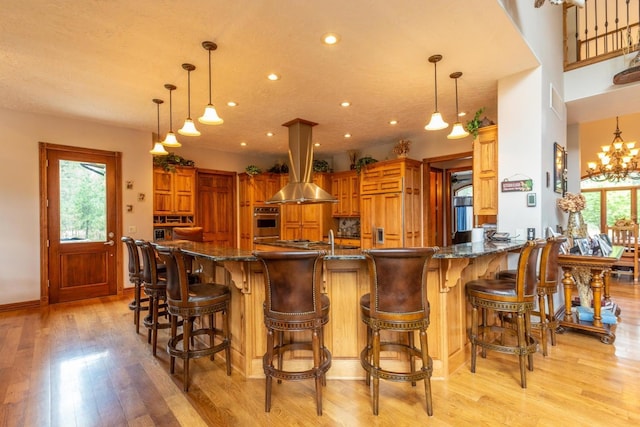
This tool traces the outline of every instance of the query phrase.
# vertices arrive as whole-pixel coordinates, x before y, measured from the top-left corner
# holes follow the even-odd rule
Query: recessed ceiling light
[[[466,112],[462,111],[461,110],[458,114],[459,117],[463,117],[466,116]]]
[[[320,145],[321,144],[317,142],[315,143],[314,144],[315,147],[319,147]]]
[[[247,146],[247,143],[245,142],[241,142],[240,144],[242,147]]]
[[[397,125],[398,123],[398,121],[396,120],[390,120],[389,123],[391,125]]]
[[[280,79],[280,76],[274,73],[272,73],[267,76],[269,80],[274,81],[276,81]]]
[[[347,107],[351,106],[351,102],[347,101],[342,101],[340,105],[343,107]]]
[[[275,134],[272,132],[268,132],[267,131],[266,136],[271,137]]]
[[[351,138],[352,135],[349,133],[347,133],[343,135],[345,136],[343,137],[347,138]]]
[[[227,101],[227,105],[230,107],[234,107],[238,106],[238,103],[233,101],[229,101],[228,103]]]
[[[338,34],[334,33],[327,33],[322,36],[322,42],[327,45],[333,45],[337,44],[340,40],[340,36]]]

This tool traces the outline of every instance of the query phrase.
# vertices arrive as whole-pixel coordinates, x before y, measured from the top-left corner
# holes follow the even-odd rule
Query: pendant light
[[[450,74],[450,78],[454,79],[455,83],[456,105],[456,121],[453,126],[451,133],[446,137],[449,139],[458,139],[463,138],[469,135],[469,134],[463,126],[459,120],[458,101],[458,92],[457,79],[462,76],[462,72],[455,72]]]
[[[426,130],[440,130],[448,127],[448,123],[444,122],[442,117],[438,110],[437,101],[437,63],[442,59],[442,55],[433,55],[428,58],[428,61],[434,64],[434,76],[435,98],[435,110],[431,117],[430,121],[425,127]]]
[[[188,71],[188,117],[186,118],[182,128],[177,131],[182,135],[189,136],[199,136],[202,134],[196,129],[190,114],[190,72],[196,69],[194,65],[186,63],[182,64],[182,68]]]
[[[150,152],[153,155],[159,156],[160,155],[169,155],[160,141],[160,116],[159,107],[164,101],[160,99],[153,99],[153,101],[157,106],[157,142],[155,142],[154,146]]]
[[[213,104],[212,103],[211,94],[212,90],[211,77],[211,52],[217,49],[217,44],[213,42],[209,41],[203,41],[202,46],[208,51],[209,55],[209,102],[205,109],[203,116],[198,119],[200,123],[211,125],[218,125],[223,124],[224,120],[219,117]]]
[[[181,147],[181,143],[177,139],[172,129],[172,91],[176,89],[176,86],[171,84],[165,84],[164,87],[169,90],[170,104],[169,109],[170,117],[169,121],[170,127],[169,132],[167,132],[165,139],[162,143],[165,147],[169,147],[174,148]]]

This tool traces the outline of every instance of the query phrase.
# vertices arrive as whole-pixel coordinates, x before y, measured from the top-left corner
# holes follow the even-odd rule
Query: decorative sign
[[[501,182],[501,192],[528,192],[532,191],[533,187],[532,183],[532,179],[525,179],[523,180],[516,180],[510,181],[504,180],[506,181]]]

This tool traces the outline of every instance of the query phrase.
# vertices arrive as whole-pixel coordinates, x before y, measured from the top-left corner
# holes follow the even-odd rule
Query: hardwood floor
[[[515,426],[600,425],[615,426],[640,425],[640,286],[614,281],[611,294],[622,310],[613,346],[602,344],[597,337],[576,332],[567,332],[558,336],[558,345],[549,349],[549,356],[535,355],[535,370],[527,374],[528,389],[520,389],[516,357],[489,352],[487,359],[478,358],[476,374],[470,374],[468,363],[445,381],[432,380],[434,417],[426,416],[423,387],[381,381],[380,416],[372,416],[369,390],[362,381],[328,380],[323,395],[323,416],[316,416],[312,381],[274,383],[271,413],[264,413],[264,380],[245,379],[236,372],[227,378],[222,358],[192,360],[190,392],[182,393],[182,363],[178,361],[174,377],[168,374],[168,356],[163,350],[168,331],[160,331],[158,358],[152,357],[144,330],[136,336],[131,313],[127,307],[130,298],[107,298],[55,305],[46,308],[0,313],[0,426],[298,426],[374,426],[437,425],[449,426],[506,425]]]

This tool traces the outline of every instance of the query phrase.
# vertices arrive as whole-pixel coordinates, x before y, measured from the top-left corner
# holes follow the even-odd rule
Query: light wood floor
[[[168,357],[163,350],[167,331],[161,331],[158,358],[152,357],[144,330],[136,336],[127,298],[109,298],[50,306],[44,309],[0,313],[0,425],[5,426],[276,426],[385,426],[430,425],[463,426],[469,425],[550,426],[568,425],[591,426],[613,426],[640,425],[640,286],[627,283],[613,283],[612,295],[622,310],[615,344],[604,345],[596,337],[575,332],[567,332],[558,336],[558,345],[550,348],[550,356],[535,355],[535,371],[527,373],[528,389],[520,389],[516,357],[489,352],[487,359],[478,358],[477,374],[471,374],[466,364],[445,381],[432,380],[434,417],[426,416],[423,387],[381,381],[380,416],[372,416],[369,392],[363,381],[328,380],[324,393],[324,415],[316,417],[312,381],[275,383],[271,413],[264,413],[264,380],[245,380],[237,371],[227,378],[222,360],[199,359],[192,364],[192,384],[189,394],[183,393],[181,381],[182,365],[178,361],[175,377],[168,374]]]

